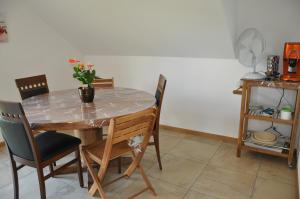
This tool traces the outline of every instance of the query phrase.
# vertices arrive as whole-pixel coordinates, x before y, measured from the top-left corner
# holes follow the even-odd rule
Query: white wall
[[[265,38],[267,43],[267,52],[270,54],[277,54],[282,56],[283,50],[284,42],[291,41],[300,41],[300,28],[299,24],[300,14],[300,0],[238,0],[238,33],[239,33],[248,27],[254,27],[261,31]]]
[[[168,82],[165,101],[162,116],[162,123],[169,125],[223,135],[237,137],[240,103],[240,97],[232,95],[232,91],[236,86],[238,80],[248,69],[241,66],[233,59],[206,59],[155,57],[141,57],[103,56],[99,55],[97,56],[86,56],[85,59],[95,63],[97,67],[99,76],[107,77],[112,76],[116,79],[116,84],[120,86],[133,87],[146,90],[153,93],[159,73],[165,74],[169,80]],[[267,54],[271,54],[275,53],[281,55],[283,50],[283,43],[286,41],[300,41],[298,21],[300,18],[300,12],[298,12],[300,4],[300,0],[289,0],[285,1],[277,0],[233,0],[227,1],[223,0],[223,4],[226,17],[227,28],[231,34],[233,44],[237,34],[247,27],[254,27],[259,29],[265,37],[267,41]],[[258,98],[275,105],[280,97],[279,91],[273,91],[265,94],[266,99]],[[262,62],[260,70],[266,71],[266,65]],[[221,49],[224,51],[230,49],[231,45]],[[292,103],[291,97],[286,96]],[[269,124],[262,124],[268,127]],[[218,46],[213,46],[210,48],[215,48]],[[264,95],[264,91],[259,93]],[[255,129],[256,124],[252,125]],[[271,100],[269,96],[273,96]],[[286,128],[281,128],[285,131]]]
[[[231,40],[231,33],[227,25],[227,13],[225,14],[222,1],[236,1],[234,0],[144,0],[128,0],[124,1],[112,0],[91,0],[87,1],[79,0],[64,0],[62,4],[60,0],[27,0],[35,12],[76,45],[84,53],[88,54],[134,56],[189,57],[214,58],[234,58],[233,50]]]
[[[155,92],[159,74],[162,73],[167,77],[167,84],[162,112],[161,123],[177,127],[190,129],[233,137],[237,137],[239,119],[240,97],[232,94],[232,90],[237,87],[238,80],[243,73],[247,71],[234,60],[224,59],[205,59],[158,57],[105,56],[86,56],[85,60],[92,62],[96,65],[97,73],[100,77],[114,77],[116,86],[127,87],[145,90],[151,93]]]
[[[238,18],[238,9],[237,11],[238,5],[238,0],[222,0],[222,2],[224,9],[224,13],[226,17],[224,18],[226,19],[225,21],[227,25],[226,26],[229,31],[231,35],[231,41],[233,48],[236,39],[237,29],[238,22],[237,24]]]
[[[23,1],[11,0],[0,0],[0,15],[7,21],[9,40],[7,43],[0,43],[0,83],[0,100],[20,100],[19,94],[15,85],[14,79],[16,78],[42,74],[46,74],[48,79],[50,90],[54,90],[68,88],[76,86],[72,77],[72,70],[67,61],[69,57],[75,56],[80,57],[80,52],[73,47],[55,31],[31,11]]]

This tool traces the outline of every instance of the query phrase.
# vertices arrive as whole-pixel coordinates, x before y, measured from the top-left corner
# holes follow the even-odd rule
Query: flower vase
[[[94,96],[95,92],[94,87],[79,87],[78,90],[80,98],[83,103],[89,103],[93,102],[94,98]]]

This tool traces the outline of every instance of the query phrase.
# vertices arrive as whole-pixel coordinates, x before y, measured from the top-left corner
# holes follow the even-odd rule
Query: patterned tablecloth
[[[52,128],[54,129],[58,126],[64,126],[65,129],[83,126],[81,128],[94,127],[100,127],[108,124],[108,121],[112,118],[137,112],[147,109],[155,105],[155,100],[154,96],[146,92],[138,90],[126,88],[114,88],[112,89],[95,89],[95,97],[93,103],[85,104],[81,102],[77,89],[54,91],[47,94],[32,97],[27,99],[22,102],[23,107],[30,124],[34,129],[43,129],[48,130]]]

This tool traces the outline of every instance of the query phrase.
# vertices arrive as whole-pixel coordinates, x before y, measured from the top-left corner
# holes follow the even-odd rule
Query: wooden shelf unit
[[[266,116],[258,115],[253,115],[245,114],[245,117],[249,119],[255,120],[268,121],[276,123],[283,124],[291,125],[293,124],[293,120],[284,120],[279,118],[275,118]]]
[[[237,157],[241,157],[241,150],[248,150],[275,156],[283,157],[288,159],[288,164],[291,168],[293,162],[298,126],[299,117],[300,109],[300,83],[296,82],[275,81],[253,80],[243,80],[242,92],[241,107],[240,114],[239,133],[237,151]],[[250,104],[251,92],[252,87],[257,87],[276,88],[281,89],[294,90],[296,93],[295,107],[295,111],[291,120],[284,120],[277,118],[259,115],[253,115],[249,114],[249,108]],[[284,150],[282,153],[273,151],[272,150],[264,149],[259,147],[249,146],[245,145],[245,141],[247,136],[248,128],[248,120],[258,120],[277,123],[280,124],[291,125],[291,130],[289,142],[289,146],[288,150]]]
[[[233,94],[240,95],[242,95],[242,87],[238,88],[234,90],[233,89]]]

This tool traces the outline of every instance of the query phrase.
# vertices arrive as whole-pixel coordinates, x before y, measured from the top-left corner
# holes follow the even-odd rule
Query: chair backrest
[[[120,117],[110,120],[110,124],[108,129],[108,133],[102,161],[101,167],[105,168],[108,165],[113,147],[119,143],[125,141],[129,140],[131,138],[136,136],[141,135],[143,139],[139,146],[140,151],[135,158],[126,171],[126,175],[130,176],[135,169],[138,165],[142,158],[149,143],[149,140],[151,136],[156,117],[157,109],[154,107],[140,112]],[[129,151],[120,150],[120,155]],[[103,177],[103,173],[99,176]]]
[[[159,128],[160,113],[163,100],[165,89],[167,81],[164,75],[160,74],[158,83],[155,95],[157,108],[157,116],[156,121],[155,128]]]
[[[109,79],[103,79],[97,78],[97,80],[96,78],[92,84],[95,88],[114,88],[114,80],[113,78]]]
[[[47,82],[46,75],[37,75],[39,76],[35,76],[17,79],[15,80],[17,87],[19,90],[22,100],[23,100],[30,97],[47,93],[49,93],[48,83]]]
[[[155,121],[156,115],[156,108],[149,108],[149,109],[136,113],[114,119],[113,122],[114,126],[113,127],[112,144],[116,144],[120,142],[128,140],[133,137],[138,135],[142,135],[145,139],[149,133],[149,137],[150,137],[152,133],[151,128],[153,128],[153,125]]]
[[[8,102],[0,101],[0,129],[3,137],[9,149],[12,154],[24,159],[32,161],[34,160],[33,147],[34,143],[33,136],[26,118],[21,103]]]

